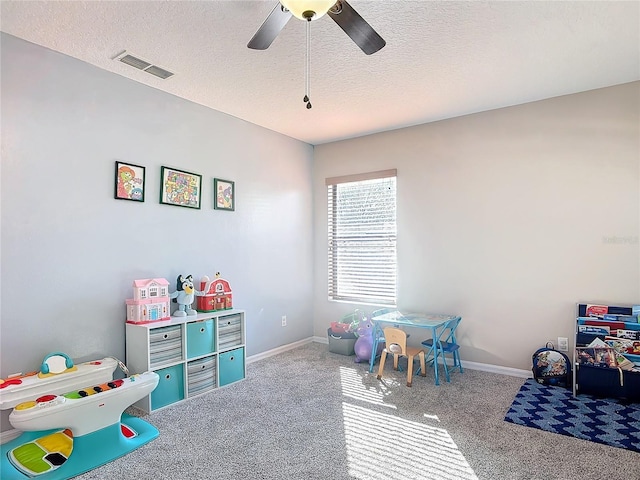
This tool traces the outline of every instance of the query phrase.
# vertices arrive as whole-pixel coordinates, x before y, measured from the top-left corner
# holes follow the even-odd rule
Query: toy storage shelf
[[[583,393],[612,398],[620,398],[632,401],[640,401],[640,372],[605,367],[580,364],[577,358],[577,351],[575,347],[586,347],[596,338],[604,339],[612,333],[606,333],[606,329],[616,332],[620,329],[640,333],[640,324],[636,321],[627,322],[623,321],[604,320],[604,318],[590,317],[586,309],[588,304],[578,304],[576,317],[574,347],[574,355],[573,396]],[[631,313],[632,307],[608,306],[608,315],[624,318]],[[588,331],[580,331],[581,328],[589,327]],[[605,330],[599,331],[599,327],[605,327]]]
[[[184,317],[173,317],[169,320],[140,324],[126,323],[126,363],[131,373],[156,372],[160,377],[159,383],[154,391],[134,404],[138,408],[148,413],[244,379],[246,374],[245,329],[245,311],[236,309],[230,309]]]

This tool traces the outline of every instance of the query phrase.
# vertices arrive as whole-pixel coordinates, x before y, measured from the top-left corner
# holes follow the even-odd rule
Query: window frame
[[[397,169],[386,170],[328,178],[324,181],[327,188],[327,237],[328,241],[327,260],[328,301],[333,301],[385,306],[395,306],[397,301]],[[341,250],[344,251],[351,247],[345,246],[345,236],[338,231],[341,223],[338,214],[339,200],[338,196],[340,185],[373,180],[386,180],[390,178],[394,178],[393,206],[393,229],[392,233],[379,232],[369,239],[360,235],[353,239],[354,243],[371,243],[375,249],[376,243],[387,242],[392,245],[393,253],[393,262],[357,267],[363,270],[355,273],[374,273],[382,267],[392,268],[391,282],[375,287],[376,293],[368,292],[360,287],[341,288],[341,275],[339,270],[345,266],[345,262],[340,262],[338,256]],[[359,228],[364,228],[367,222],[362,222]],[[383,223],[385,214],[381,214],[380,218]],[[355,267],[353,262],[349,267]],[[342,226],[346,228],[344,222]],[[342,246],[337,245],[342,242]]]

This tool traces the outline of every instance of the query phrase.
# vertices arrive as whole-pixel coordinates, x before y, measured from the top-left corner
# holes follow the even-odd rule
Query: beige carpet
[[[435,387],[431,371],[426,378],[415,377],[412,388],[405,387],[405,372],[393,372],[388,361],[383,382],[368,372],[368,365],[354,363],[353,358],[329,353],[326,345],[311,344],[249,365],[246,380],[144,417],[161,431],[159,438],[126,456],[83,475],[78,479],[216,479],[235,480],[272,479],[307,480],[357,479],[362,480],[405,479],[469,480],[528,479],[579,479],[640,480],[640,454],[624,450],[509,423],[502,420],[524,379],[470,370],[453,374],[451,382]]]

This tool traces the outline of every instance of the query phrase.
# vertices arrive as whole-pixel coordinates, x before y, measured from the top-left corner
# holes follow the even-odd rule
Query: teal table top
[[[392,323],[398,325],[433,328],[450,321],[459,318],[457,315],[435,314],[397,311],[393,311],[377,316],[371,318],[372,322],[379,322]]]

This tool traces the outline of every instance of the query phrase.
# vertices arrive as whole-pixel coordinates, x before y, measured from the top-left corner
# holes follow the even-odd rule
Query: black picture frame
[[[216,178],[214,178],[214,209],[221,210],[234,211],[236,202],[235,195],[235,182],[233,181]]]
[[[125,162],[115,161],[114,195],[114,199],[144,202],[145,198],[145,167]]]
[[[164,204],[197,209],[201,209],[202,183],[202,175],[181,170],[175,168],[162,166],[161,168],[160,191],[160,203]]]

